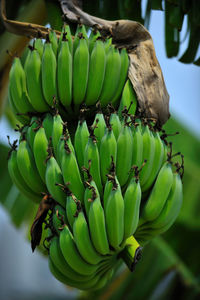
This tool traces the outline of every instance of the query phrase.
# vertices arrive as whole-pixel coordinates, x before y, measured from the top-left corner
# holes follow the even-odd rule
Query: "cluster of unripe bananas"
[[[35,40],[33,47],[29,48],[23,68],[19,58],[15,58],[10,74],[9,98],[13,109],[23,126],[18,128],[20,135],[18,150],[16,141],[13,143],[8,163],[9,173],[14,183],[25,196],[39,203],[44,195],[50,204],[46,225],[48,229],[49,266],[52,273],[60,282],[82,289],[98,289],[104,286],[112,276],[115,269],[122,258],[132,269],[139,247],[138,241],[143,243],[168,229],[174,222],[180,210],[182,201],[182,189],[181,174],[184,166],[172,162],[173,157],[166,144],[165,134],[160,134],[154,122],[141,117],[136,117],[137,101],[131,82],[127,79],[128,65],[128,54],[124,48],[121,52],[112,45],[112,38],[104,40],[97,30],[93,31],[88,39],[85,27],[79,25],[73,41],[68,25],[64,27],[59,41],[54,32],[50,32],[45,44],[39,39]]]

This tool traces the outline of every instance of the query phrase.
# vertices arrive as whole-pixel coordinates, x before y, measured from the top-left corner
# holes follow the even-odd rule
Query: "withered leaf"
[[[45,195],[40,203],[39,207],[32,225],[31,228],[30,232],[31,236],[31,245],[32,251],[33,253],[35,249],[40,243],[41,238],[42,234],[42,225],[47,215],[49,209],[51,208],[52,202],[51,198],[47,195]]]

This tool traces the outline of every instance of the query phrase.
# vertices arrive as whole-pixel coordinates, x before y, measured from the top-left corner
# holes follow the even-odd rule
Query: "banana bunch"
[[[138,227],[135,235],[140,242],[144,243],[154,237],[163,233],[169,229],[175,221],[180,211],[182,205],[183,197],[182,183],[180,169],[183,167],[178,166],[175,172],[173,172],[172,167],[169,161],[166,161],[160,170],[149,196],[145,202],[142,210]]]
[[[167,147],[159,133],[146,120],[136,119],[133,114],[128,114],[127,103],[121,111],[121,117],[114,111],[106,115],[101,112],[96,114],[90,127],[85,119],[79,120],[75,133],[70,135],[70,130],[57,111],[53,115],[49,113],[45,114],[41,117],[32,117],[30,124],[19,129],[21,134],[17,150],[17,140],[13,143],[8,163],[8,167],[11,178],[22,194],[36,202],[40,202],[44,194],[50,195],[53,200],[49,225],[49,266],[52,273],[58,280],[66,284],[83,289],[96,289],[104,286],[111,277],[119,261],[120,254],[127,249],[127,242],[130,238],[134,240],[132,254],[134,258],[139,245],[133,236],[142,243],[167,230],[174,222],[180,210],[182,199],[182,183],[179,173],[180,167],[174,172],[171,157],[167,152]],[[126,92],[128,84],[126,84],[122,96]],[[126,101],[132,97],[126,97]],[[130,100],[130,108],[132,104]]]
[[[102,108],[106,108],[108,103],[112,103],[115,107],[119,105],[119,100],[127,78],[129,64],[129,60],[126,48],[119,50],[112,44],[112,38],[103,38],[99,32],[95,29],[91,31],[89,39],[84,25],[78,25],[74,38],[72,37],[69,26],[65,25],[58,39],[54,31],[49,32],[44,43],[41,39],[36,39],[33,44],[28,47],[24,64],[22,62],[19,57],[15,57],[10,72],[9,95],[10,104],[17,118],[22,124],[26,124],[30,123],[31,116],[36,115],[51,111],[56,99],[56,106],[62,116],[66,119],[70,119],[77,118],[83,105],[90,108],[95,106],[98,101]]]
[[[182,202],[182,182],[183,164],[172,162],[172,148],[168,153],[167,135],[159,131],[154,121],[144,118],[139,111],[136,94],[130,81],[127,77],[129,61],[126,49],[117,49],[112,43],[112,37],[105,38],[94,28],[88,38],[86,28],[79,24],[73,38],[69,26],[65,25],[58,40],[54,30],[48,33],[45,44],[41,39],[36,39],[32,46],[27,47],[25,59],[14,58],[11,70],[8,95],[11,107],[22,125],[17,128],[20,133],[19,141],[14,141],[9,152],[8,169],[11,177],[18,190],[27,198],[37,203],[39,207],[34,223],[43,225],[40,230],[31,226],[31,232],[36,229],[36,236],[43,232],[43,240],[48,251],[49,269],[60,282],[84,290],[96,290],[106,285],[123,260],[132,272],[140,256],[140,244],[144,244],[155,236],[164,232],[173,224],[179,213]],[[45,209],[45,199],[49,199]],[[31,241],[32,249],[35,247]]]

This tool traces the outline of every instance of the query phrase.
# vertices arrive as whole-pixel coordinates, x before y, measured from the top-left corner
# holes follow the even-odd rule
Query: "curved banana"
[[[73,226],[78,209],[80,205],[79,205],[80,203],[72,193],[68,195],[67,194],[66,201],[66,211],[67,219],[71,229],[71,231],[73,230]]]
[[[138,166],[140,168],[143,162],[143,139],[141,127],[139,122],[139,125],[137,122],[137,125],[133,127],[132,131],[133,139],[133,144],[134,146],[132,160],[132,165]]]
[[[92,276],[82,276],[85,277],[88,279],[84,282],[80,282],[75,280],[73,280],[69,277],[66,276],[60,272],[56,266],[52,261],[50,257],[49,256],[48,261],[49,268],[53,276],[59,281],[67,285],[83,290],[89,290],[96,284],[99,279],[100,278],[96,275]]]
[[[106,125],[103,113],[97,113],[95,116],[95,117],[94,121],[92,125],[94,132],[95,137],[96,137],[98,149],[100,149],[100,147],[101,141],[105,133],[106,127]]]
[[[37,51],[40,56],[41,60],[42,58],[44,48],[44,44],[42,40],[43,39],[38,38],[34,40],[34,47]]]
[[[170,163],[166,162],[162,167],[160,171],[159,172],[154,185],[152,189],[151,193],[144,206],[142,212],[142,220],[148,221],[152,221],[156,219],[158,217],[162,210],[165,204],[171,189],[173,182],[173,176],[172,167]],[[142,223],[142,221],[139,222]]]
[[[91,34],[90,32],[88,43],[89,41],[89,52],[91,55],[91,53],[93,49],[96,44],[97,39],[101,37],[101,35],[99,31],[95,28],[91,30]]]
[[[115,136],[116,140],[117,141],[122,128],[122,126],[121,122],[117,113],[113,113],[110,115],[110,119],[109,121]]]
[[[66,141],[64,147],[65,151],[63,153],[61,160],[61,165],[62,173],[64,180],[65,183],[68,183],[68,187],[73,194],[82,202],[83,202],[84,192],[84,186],[81,177],[75,154],[71,151]]]
[[[118,114],[121,119],[123,117],[122,112],[126,106],[127,110],[128,109],[129,114],[134,115],[135,115],[136,110],[137,106],[137,101],[136,94],[133,88],[131,81],[128,79],[125,84],[123,89],[121,98],[120,103],[118,110]]]
[[[48,158],[45,176],[46,185],[49,192],[55,201],[57,201],[61,206],[65,207],[66,203],[66,195],[63,191],[61,187],[56,184],[59,184],[63,185],[64,184],[61,170],[57,162],[53,156],[52,156]]]
[[[92,200],[93,201],[98,197],[100,197],[96,184],[93,179],[92,181],[91,179],[91,181],[88,182],[88,181],[85,182],[86,188],[85,187],[84,198],[84,206],[86,213],[87,217],[89,217],[89,211]]]
[[[42,82],[43,94],[46,101],[50,106],[53,106],[53,100],[54,98],[57,94],[57,90],[56,81],[57,83],[56,77],[56,73],[57,63],[55,55],[51,43],[47,41],[44,46],[44,50],[42,58]]]
[[[122,241],[123,241],[124,233],[124,200],[121,191],[117,183],[114,183],[112,189],[108,198],[106,202],[105,210],[106,228],[108,236],[109,244],[114,248],[118,250]]]
[[[92,276],[81,275],[72,269],[65,259],[61,251],[59,241],[59,237],[55,236],[51,239],[50,243],[49,254],[50,259],[59,271],[61,273],[65,276],[69,278],[73,281],[80,282],[85,282],[91,280]]]
[[[181,178],[179,174],[175,173],[174,175],[173,173],[173,182],[170,193],[169,193],[168,197],[160,214],[159,215],[153,222],[149,223],[150,227],[153,228],[157,228],[158,230],[160,227],[163,233],[163,229],[168,230],[169,227],[173,224],[177,217],[180,211],[182,204],[183,197],[182,184]]]
[[[142,189],[144,185],[147,181],[148,180],[152,170],[154,161],[155,153],[155,141],[153,135],[150,130],[148,125],[146,125],[143,129],[143,134],[142,132],[143,140],[143,163],[146,159],[146,163],[143,167],[140,173],[140,181],[141,187]]]
[[[142,187],[142,192],[144,192],[148,190],[152,185],[161,167],[163,162],[164,152],[164,145],[162,141],[158,132],[154,132],[156,133],[153,133],[155,144],[155,152],[154,159],[151,171],[148,179],[144,185]]]
[[[107,127],[104,135],[101,141],[100,148],[100,159],[101,175],[102,183],[105,184],[107,179],[106,175],[108,174],[111,167],[111,163],[114,163],[116,166],[117,150],[117,144],[113,131],[111,127]]]
[[[54,30],[50,30],[49,35],[49,40],[52,46],[53,52],[54,50],[55,57],[57,57],[58,41],[56,34]]]
[[[57,158],[58,154],[57,152],[58,144],[63,132],[63,121],[60,115],[59,114],[55,114],[53,117],[52,135],[52,139],[53,151],[56,158]]]
[[[109,102],[112,102],[112,100],[117,90],[119,83],[120,79],[121,65],[121,58],[118,49],[117,49],[112,45],[111,45],[106,58],[106,66],[104,80],[101,92],[99,99],[102,107],[106,106]],[[117,72],[115,71],[118,70]]]
[[[80,170],[84,164],[84,151],[90,134],[89,133],[86,121],[79,121],[78,124],[75,134],[74,139],[74,146],[77,159],[79,166]]]
[[[33,151],[33,148],[34,140],[36,132],[36,128],[38,127],[38,123],[37,122],[38,118],[34,116],[31,119],[31,121],[29,127],[27,131],[27,137],[26,135],[27,141],[28,143],[32,151]]]
[[[88,140],[88,142],[85,148],[84,157],[84,165],[87,169],[89,166],[89,170],[91,175],[97,186],[99,193],[102,194],[102,187],[100,171],[100,160],[99,153],[97,145],[96,140],[95,138],[90,136]]]
[[[58,91],[59,99],[65,108],[69,111],[71,111],[72,91],[72,56],[69,47],[69,42],[64,38],[61,42],[60,51],[59,49],[57,64],[57,75]]]
[[[83,258],[84,260],[90,264],[97,264],[104,258],[96,252],[90,238],[90,235],[87,222],[83,212],[81,211],[80,211],[74,221],[73,228],[73,233],[75,242],[80,254]]]
[[[82,275],[91,275],[95,273],[98,267],[97,265],[93,265],[89,264],[84,260],[82,258],[79,253],[77,248],[72,234],[67,226],[64,226],[63,230],[61,231],[59,240],[62,253],[66,261],[70,266],[70,267],[78,273]]]
[[[19,170],[22,176],[29,187],[39,194],[46,191],[46,187],[42,181],[37,169],[34,158],[33,154],[27,141],[26,140],[22,140],[19,145],[19,147],[17,153],[17,162]]]
[[[83,38],[86,40],[87,46],[89,42],[88,43],[88,38],[85,26],[82,24],[78,24],[77,27],[74,38],[73,43],[73,52],[75,55],[75,52],[79,44],[80,39]]]
[[[117,142],[117,151],[116,170],[116,174],[121,186],[125,185],[128,179],[132,164],[133,141],[131,130],[128,125],[124,125],[119,135]]]
[[[80,40],[77,48],[74,54],[73,67],[73,88],[72,86],[73,94],[73,103],[75,107],[75,110],[79,109],[80,104],[83,102],[86,92],[88,80],[89,64],[89,53],[88,46],[87,42],[85,38],[80,38]]]
[[[122,48],[120,53],[121,61],[121,65],[120,80],[116,91],[114,96],[112,100],[112,105],[113,105],[117,104],[118,100],[122,93],[123,88],[125,84],[126,80],[128,76],[129,63],[129,59],[126,48]],[[129,106],[130,105],[126,105],[128,109]],[[131,113],[130,110],[129,112]]]
[[[52,136],[53,128],[53,118],[51,114],[49,113],[48,112],[45,116],[44,121],[43,119],[42,125],[45,130],[45,132],[48,142]]]
[[[24,69],[26,76],[26,80],[28,93],[30,101],[31,104],[36,111],[40,112],[44,112],[49,110],[49,107],[46,102],[44,98],[42,89],[41,72],[41,59],[39,54],[36,49],[32,48],[34,49],[29,49],[30,53],[27,57],[27,58],[25,62]]]
[[[40,202],[42,198],[42,197],[34,191],[29,187],[24,179],[21,174],[18,167],[17,160],[17,151],[15,150],[13,150],[10,155],[9,159],[8,160],[8,168],[9,174],[12,180],[22,194],[24,194],[27,198],[32,200],[35,202]]]
[[[91,237],[94,247],[98,253],[102,254],[103,255],[109,254],[110,251],[107,237],[105,220],[104,211],[100,201],[100,197],[96,197],[95,200],[92,201],[90,205],[89,212],[89,216],[88,218]]]
[[[16,118],[20,123],[25,124],[29,124],[30,120],[30,117],[29,116],[21,115],[17,108],[16,108],[15,104],[11,95],[11,91],[10,86],[9,84],[8,91],[8,96],[9,104]]]
[[[30,112],[34,112],[34,109],[31,104],[29,98],[27,91],[26,82],[26,76],[20,60],[19,58],[15,57],[10,71],[9,78],[9,84],[10,94],[14,104],[18,112],[25,115]]]
[[[140,207],[141,199],[141,189],[139,181],[137,178],[132,178],[128,186],[124,195],[124,240],[133,235],[137,228],[139,220]]]
[[[84,102],[85,102],[87,106],[93,105],[98,101],[102,88],[104,79],[106,64],[106,55],[103,41],[99,40],[97,40],[93,49],[90,56],[89,67],[89,71],[87,88]]]
[[[61,43],[63,39],[63,36],[65,33],[66,37],[67,41],[68,39],[68,44],[71,55],[73,54],[73,42],[71,32],[69,25],[65,24],[64,25],[62,29],[60,37],[58,43],[58,52],[60,51]]]
[[[44,128],[40,127],[38,131],[36,132],[33,145],[33,152],[35,160],[36,165],[40,176],[44,183],[46,183],[45,180],[46,166],[46,162],[48,155],[48,141],[45,132]]]

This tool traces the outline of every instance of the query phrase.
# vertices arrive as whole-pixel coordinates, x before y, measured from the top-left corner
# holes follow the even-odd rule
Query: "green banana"
[[[73,270],[65,259],[61,251],[59,243],[59,237],[54,236],[50,241],[49,256],[51,260],[56,267],[60,273],[69,278],[73,281],[80,282],[85,282],[91,280],[92,277],[91,276],[81,275]]]
[[[65,183],[68,183],[68,187],[73,194],[82,202],[83,202],[84,192],[84,186],[81,177],[78,165],[75,154],[71,151],[69,147],[67,142],[66,141],[64,147],[65,151],[63,153],[61,160],[61,165],[62,173],[64,180]]]
[[[34,115],[31,119],[30,126],[28,128],[26,137],[27,139],[27,141],[32,151],[33,151],[33,148],[34,140],[36,132],[36,128],[38,127],[38,123],[37,121],[41,120],[36,117]]]
[[[143,137],[143,163],[146,159],[146,163],[143,167],[140,173],[140,181],[141,187],[142,189],[145,183],[149,180],[149,176],[150,176],[153,165],[155,154],[155,140],[152,133],[151,132],[148,125],[146,125],[143,129],[142,135]]]
[[[94,121],[92,125],[94,132],[95,137],[96,137],[98,149],[100,149],[100,147],[101,141],[105,133],[106,125],[103,113],[97,113],[95,116],[95,117]]]
[[[68,41],[68,44],[71,55],[73,54],[73,42],[71,33],[69,25],[65,24],[64,25],[62,29],[60,37],[58,43],[58,52],[60,51],[61,43],[62,45],[63,35],[65,34]]]
[[[57,183],[62,185],[64,184],[61,170],[56,160],[53,156],[50,156],[47,162],[47,164],[45,176],[46,185],[49,192],[55,201],[57,201],[61,206],[65,207],[66,203],[66,195],[59,185],[58,187]]]
[[[114,248],[117,250],[119,249],[120,245],[123,240],[124,234],[124,200],[122,195],[121,190],[116,182],[115,182],[106,203],[105,210],[106,228],[108,236],[109,244]]]
[[[61,166],[62,158],[65,152],[65,143],[67,142],[69,148],[74,154],[75,156],[75,151],[72,143],[71,140],[70,136],[67,129],[63,128],[64,134],[65,135],[62,135],[58,143],[57,148],[57,158],[56,156],[57,161],[61,168]]]
[[[88,42],[89,42],[89,53],[91,54],[92,51],[96,44],[97,39],[101,37],[101,35],[99,31],[95,28],[92,30],[91,31]]]
[[[63,121],[61,117],[57,112],[53,117],[52,134],[52,141],[53,151],[56,158],[57,158],[58,154],[57,152],[58,144],[63,132]]]
[[[73,52],[75,56],[76,49],[77,49],[81,38],[83,38],[87,41],[86,42],[88,46],[88,38],[85,26],[81,24],[79,25],[77,25],[77,27],[74,38],[73,43]]]
[[[29,187],[24,179],[21,174],[18,167],[17,160],[17,151],[15,150],[13,150],[10,155],[8,162],[8,168],[9,174],[12,180],[21,193],[25,195],[27,198],[32,200],[35,202],[40,202],[42,197],[34,191]]]
[[[58,235],[60,234],[60,230],[64,224],[67,224],[67,219],[65,211],[65,209],[59,205],[55,205],[53,209],[53,213],[52,220],[53,227],[56,231]]]
[[[104,80],[101,93],[99,99],[102,107],[106,106],[109,102],[112,102],[112,100],[117,90],[120,79],[121,64],[121,60],[119,52],[113,45],[111,45],[106,58],[106,66]]]
[[[115,164],[116,164],[117,152],[117,143],[111,126],[106,128],[105,134],[102,139],[101,141],[100,148],[100,161],[101,175],[102,183],[105,184],[107,178],[106,175],[108,174],[111,167],[111,162]]]
[[[49,265],[49,268],[54,277],[59,281],[65,284],[70,286],[75,287],[81,290],[90,290],[95,287],[98,282],[100,277],[98,274],[94,274],[94,276],[90,279],[85,282],[81,282],[73,280],[70,278],[63,275],[53,263],[51,259],[49,257],[48,261]],[[88,279],[88,276],[87,277]]]
[[[74,141],[74,146],[77,159],[79,166],[80,170],[84,164],[84,152],[86,145],[88,141],[89,135],[89,133],[86,121],[79,121],[78,124],[75,134]]]
[[[42,82],[43,94],[46,101],[50,106],[53,106],[53,100],[56,95],[57,95],[56,76],[57,63],[55,55],[52,48],[52,44],[51,43],[47,41],[44,46],[44,50],[42,58]]]
[[[76,110],[78,109],[80,105],[83,101],[86,93],[87,84],[88,80],[89,62],[89,52],[87,43],[85,38],[80,38],[80,40],[77,48],[74,54],[73,67],[73,88],[72,86],[73,94],[73,102]]]
[[[136,94],[133,88],[131,81],[128,79],[125,84],[122,92],[122,96],[120,102],[120,104],[118,110],[118,114],[121,119],[123,117],[122,112],[126,106],[127,110],[128,109],[129,114],[134,115],[135,115],[136,110],[137,106],[137,103]]]
[[[173,181],[173,176],[172,167],[170,163],[166,162],[162,167],[158,174],[150,195],[145,204],[143,208],[140,223],[145,220],[146,221],[152,221],[156,219],[158,217],[162,210],[165,204],[171,189]]]
[[[103,41],[99,40],[97,40],[93,49],[90,56],[89,66],[89,70],[88,81],[85,99],[84,101],[89,107],[89,105],[93,105],[98,101],[102,88],[104,79],[106,64],[106,57],[104,45]]]
[[[28,93],[30,101],[31,104],[36,111],[40,112],[44,112],[49,110],[49,107],[45,101],[43,94],[42,88],[41,75],[41,59],[39,54],[35,48],[31,49],[32,48],[29,49],[30,53],[27,57],[26,61],[25,62],[24,70],[26,75],[26,80]]]
[[[87,222],[83,212],[81,211],[80,211],[74,221],[73,228],[73,233],[75,242],[80,254],[85,261],[90,264],[97,264],[102,260],[102,256],[99,255],[94,248],[90,238],[90,235]]]
[[[51,114],[49,113],[48,112],[45,116],[44,121],[43,119],[42,125],[45,130],[45,133],[48,141],[50,140],[52,136],[53,126],[53,118]]]
[[[84,206],[86,213],[87,217],[89,217],[89,211],[92,200],[93,201],[98,197],[100,197],[97,187],[94,181],[94,179],[93,181],[91,177],[91,181],[86,181],[85,184],[86,186],[84,194]]]
[[[139,181],[137,178],[132,178],[128,186],[124,195],[124,240],[133,235],[136,230],[137,226],[138,226],[140,209],[141,197],[141,189]]]
[[[69,195],[67,195],[66,202],[66,213],[69,225],[70,225],[71,230],[73,230],[73,226],[77,212],[81,207],[80,203],[72,193],[69,193]]]
[[[54,30],[50,30],[49,35],[49,40],[52,46],[53,51],[55,55],[55,57],[57,57],[58,41],[56,34]]]
[[[156,133],[153,133],[155,144],[155,152],[154,159],[151,171],[148,179],[142,188],[142,192],[144,192],[148,190],[152,185],[162,165],[163,160],[164,156],[164,145],[162,141],[158,132],[154,132]]]
[[[117,103],[117,101],[121,95],[122,91],[126,81],[128,75],[129,63],[129,59],[126,48],[122,48],[120,54],[121,59],[121,63],[120,80],[117,89],[114,96],[112,100],[112,105],[118,104]],[[129,107],[129,105],[127,105],[125,106]]]
[[[87,169],[89,166],[89,171],[97,186],[99,193],[102,194],[102,187],[100,171],[100,160],[99,153],[95,137],[94,136],[90,136],[88,140],[88,142],[85,148],[84,157],[84,165]]]
[[[139,122],[139,125],[138,123],[133,127],[132,131],[133,137],[133,144],[134,146],[132,160],[132,165],[138,166],[140,168],[143,162],[143,139],[141,127]]]
[[[18,112],[22,114],[26,114],[32,112],[34,112],[34,109],[31,104],[28,96],[26,84],[26,76],[23,68],[19,58],[15,57],[10,71],[9,78],[9,84],[10,94],[14,104]]]
[[[21,116],[20,111],[18,111],[16,107],[12,97],[11,94],[11,89],[9,84],[8,91],[8,96],[9,104],[16,118],[20,123],[24,124],[28,124],[30,121],[30,117],[28,116],[22,115]]]
[[[36,134],[35,135],[33,146],[33,152],[37,169],[41,178],[45,184],[46,163],[46,162],[48,155],[48,141],[45,132],[44,128],[40,127]]]
[[[91,275],[95,273],[98,267],[97,265],[93,265],[89,264],[83,260],[79,253],[77,248],[72,234],[67,226],[64,226],[63,230],[61,231],[59,240],[62,253],[66,261],[70,266],[73,270],[82,275]]]
[[[89,212],[89,216],[88,218],[91,237],[93,244],[97,252],[103,255],[109,254],[110,251],[107,237],[105,220],[104,211],[100,201],[100,197],[96,197],[95,200],[92,201],[90,205]]]
[[[129,126],[128,125],[124,125],[119,135],[117,142],[117,151],[116,170],[116,174],[121,186],[125,185],[128,179],[131,168],[132,161],[131,161],[133,149],[133,140],[131,130]]]
[[[58,54],[57,69],[57,77],[58,91],[59,99],[65,108],[69,111],[71,111],[71,107],[70,107],[72,99],[72,56],[69,47],[69,42],[64,38],[61,42],[61,44],[60,49]]]
[[[34,40],[34,47],[37,51],[39,54],[41,59],[42,59],[44,47],[44,43],[43,43],[42,39],[37,38],[37,39]]]
[[[183,197],[182,184],[181,178],[179,174],[175,173],[174,175],[173,173],[173,182],[170,193],[169,194],[167,199],[161,212],[157,218],[152,222],[149,223],[150,227],[163,230],[164,227],[166,232],[166,230],[173,224],[177,217],[180,211],[182,204]]]
[[[22,176],[29,187],[39,194],[46,191],[46,187],[42,181],[39,174],[35,163],[33,154],[27,141],[26,140],[22,140],[19,145],[19,147],[17,153],[17,162],[19,170]]]
[[[117,113],[112,113],[110,116],[110,124],[114,133],[116,140],[116,142],[121,131],[122,127],[119,117]]]

